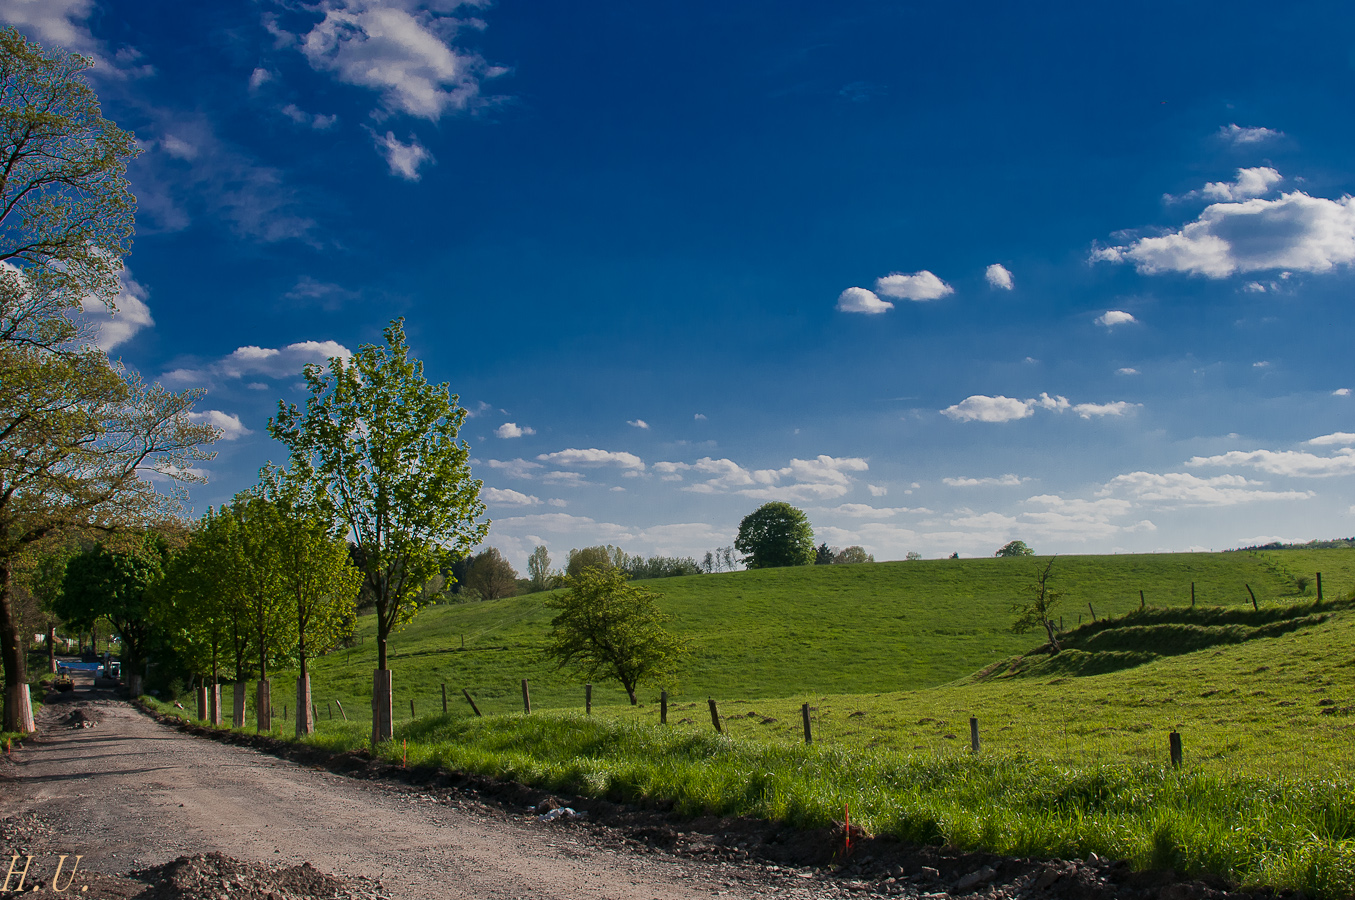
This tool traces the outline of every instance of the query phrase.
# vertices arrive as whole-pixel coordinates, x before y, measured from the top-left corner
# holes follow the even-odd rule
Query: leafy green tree
[[[785,502],[773,501],[763,505],[742,520],[734,546],[745,555],[742,562],[750,569],[805,565],[813,563],[816,555],[811,524],[803,512]]]
[[[466,414],[445,384],[431,385],[424,379],[422,363],[410,357],[401,319],[393,320],[384,331],[385,345],[363,345],[351,359],[331,358],[326,369],[308,365],[305,375],[310,392],[304,410],[283,402],[268,427],[270,435],[286,444],[291,454],[284,478],[301,486],[324,518],[334,523],[356,547],[366,589],[375,602],[377,623],[378,685],[389,685],[387,646],[392,630],[411,620],[425,600],[424,585],[483,540],[491,523],[476,521],[486,510],[480,499],[481,482],[470,477],[469,446],[457,436]],[[390,724],[374,710],[374,740],[390,738]]]
[[[1024,633],[1038,626],[1045,629],[1052,652],[1057,654],[1061,650],[1053,613],[1061,598],[1061,594],[1053,589],[1050,585],[1055,558],[1051,557],[1043,569],[1037,569],[1033,578],[1026,588],[1026,597],[1014,603],[1012,609],[1017,616],[1011,628],[1014,633]]]
[[[55,609],[64,619],[91,622],[104,617],[111,623],[121,639],[123,665],[134,680],[139,675],[146,661],[146,650],[150,642],[155,622],[152,610],[152,591],[162,575],[170,552],[164,538],[149,532],[136,547],[123,553],[98,544],[75,555],[67,564],[61,596]]]
[[[863,547],[854,545],[843,549],[837,552],[833,559],[833,564],[847,564],[872,563],[875,561],[873,555],[866,552]]]
[[[0,648],[6,688],[2,730],[33,730],[22,637],[16,619],[13,568],[23,550],[64,529],[145,526],[177,510],[176,498],[159,495],[142,475],[152,469],[172,479],[193,480],[192,462],[209,457],[197,448],[215,437],[214,429],[187,421],[195,393],[175,394],[144,384],[97,349],[87,325],[78,327],[74,315],[90,296],[110,305],[118,290],[121,260],[130,247],[135,202],[125,178],[127,160],[137,153],[132,137],[102,117],[95,93],[80,75],[90,62],[65,51],[46,51],[6,28],[0,31],[0,263],[0,367]]]
[[[505,559],[497,548],[489,547],[474,556],[467,577],[467,587],[474,591],[483,599],[489,600],[512,596],[516,593],[518,575],[509,562]]]
[[[527,568],[531,591],[536,592],[544,591],[551,587],[552,577],[550,570],[550,558],[548,550],[545,546],[537,546],[528,559]]]
[[[59,539],[36,551],[25,577],[29,592],[44,615],[46,630],[45,642],[47,651],[49,673],[57,672],[56,653],[56,631],[59,618],[56,610],[62,599],[66,568],[77,549],[68,541]]]
[[[637,703],[636,689],[641,680],[659,680],[673,676],[685,649],[683,643],[664,628],[666,617],[657,609],[658,594],[629,583],[629,575],[617,567],[591,567],[565,578],[567,593],[547,599],[547,606],[560,611],[553,620],[545,653],[561,668],[569,668],[588,679],[615,679],[621,683],[633,706]]]
[[[1001,547],[995,554],[996,557],[1022,557],[1033,556],[1034,552],[1022,540],[1014,540]]]
[[[581,549],[571,549],[565,571],[565,576],[572,577],[580,575],[587,568],[613,568],[617,566],[617,556],[625,556],[624,551],[610,545],[602,546],[586,547]]]
[[[923,559],[922,554],[916,551],[909,551],[906,555],[905,559],[908,561],[917,561]]]

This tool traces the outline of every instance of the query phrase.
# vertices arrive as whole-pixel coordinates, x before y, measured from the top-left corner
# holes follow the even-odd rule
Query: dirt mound
[[[61,722],[71,728],[93,728],[99,723],[100,718],[92,709],[86,708],[80,708],[73,711],[63,718]]]
[[[143,882],[150,882],[151,887],[136,896],[135,900],[215,900],[227,896],[235,900],[369,900],[384,900],[384,890],[379,882],[360,877],[341,877],[322,873],[307,862],[298,866],[273,868],[237,860],[219,853],[180,858],[160,866],[131,873],[131,877]]]

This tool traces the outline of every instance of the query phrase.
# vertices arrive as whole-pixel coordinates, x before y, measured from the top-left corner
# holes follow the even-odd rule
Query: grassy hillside
[[[942,560],[783,569],[665,579],[645,583],[664,595],[661,606],[693,650],[673,696],[701,701],[708,697],[750,700],[808,694],[861,694],[921,689],[947,683],[1034,646],[1039,636],[1011,634],[1011,603],[1030,581],[1041,559]],[[440,708],[440,685],[446,682],[453,702],[463,704],[459,690],[467,687],[487,714],[521,710],[520,680],[529,678],[534,708],[581,707],[583,687],[568,674],[556,672],[540,655],[552,614],[539,594],[508,599],[427,609],[392,639],[390,664],[394,672],[397,718],[408,718],[410,698],[420,715]],[[1248,583],[1264,605],[1298,598],[1296,554],[1234,553],[1060,557],[1055,564],[1055,585],[1065,596],[1061,609],[1066,629],[1092,619],[1088,603],[1101,618],[1138,609],[1141,589],[1150,607],[1188,607],[1192,581],[1199,606],[1249,607]],[[365,709],[375,657],[372,619],[362,619],[359,646],[318,660],[313,673],[316,700],[340,699],[348,710]],[[1327,595],[1355,586],[1355,551],[1307,551],[1301,562],[1323,567]],[[623,702],[619,686],[599,684],[593,691],[596,705]],[[288,673],[278,673],[277,707],[287,703],[283,688]],[[642,688],[642,700],[657,698],[657,684]]]

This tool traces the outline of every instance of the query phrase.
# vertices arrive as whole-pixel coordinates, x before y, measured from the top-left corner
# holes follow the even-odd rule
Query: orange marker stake
[[[844,856],[850,855],[850,823],[849,804],[844,803],[844,821],[845,843]]]

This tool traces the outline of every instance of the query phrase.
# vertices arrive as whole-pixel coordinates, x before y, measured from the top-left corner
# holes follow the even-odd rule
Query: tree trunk
[[[315,729],[313,715],[310,680],[307,661],[303,650],[300,660],[300,668],[296,686],[296,736],[301,737],[313,733]]]
[[[20,635],[11,592],[11,574],[7,560],[0,564],[0,656],[3,660],[5,690],[4,699],[3,730],[27,733],[35,730],[27,685],[26,662],[23,643]]]
[[[637,697],[634,688],[630,687],[626,688],[630,703],[633,707],[638,705]]]
[[[371,743],[374,749],[379,743],[393,738],[393,694],[392,673],[387,669],[377,669],[374,673],[372,706],[373,722]]]
[[[1053,621],[1050,619],[1045,619],[1044,624],[1046,628],[1050,644],[1055,654],[1061,652],[1061,647],[1058,641]]]
[[[49,673],[55,674],[57,672],[56,655],[56,627],[54,622],[49,621],[46,639],[48,654]]]

